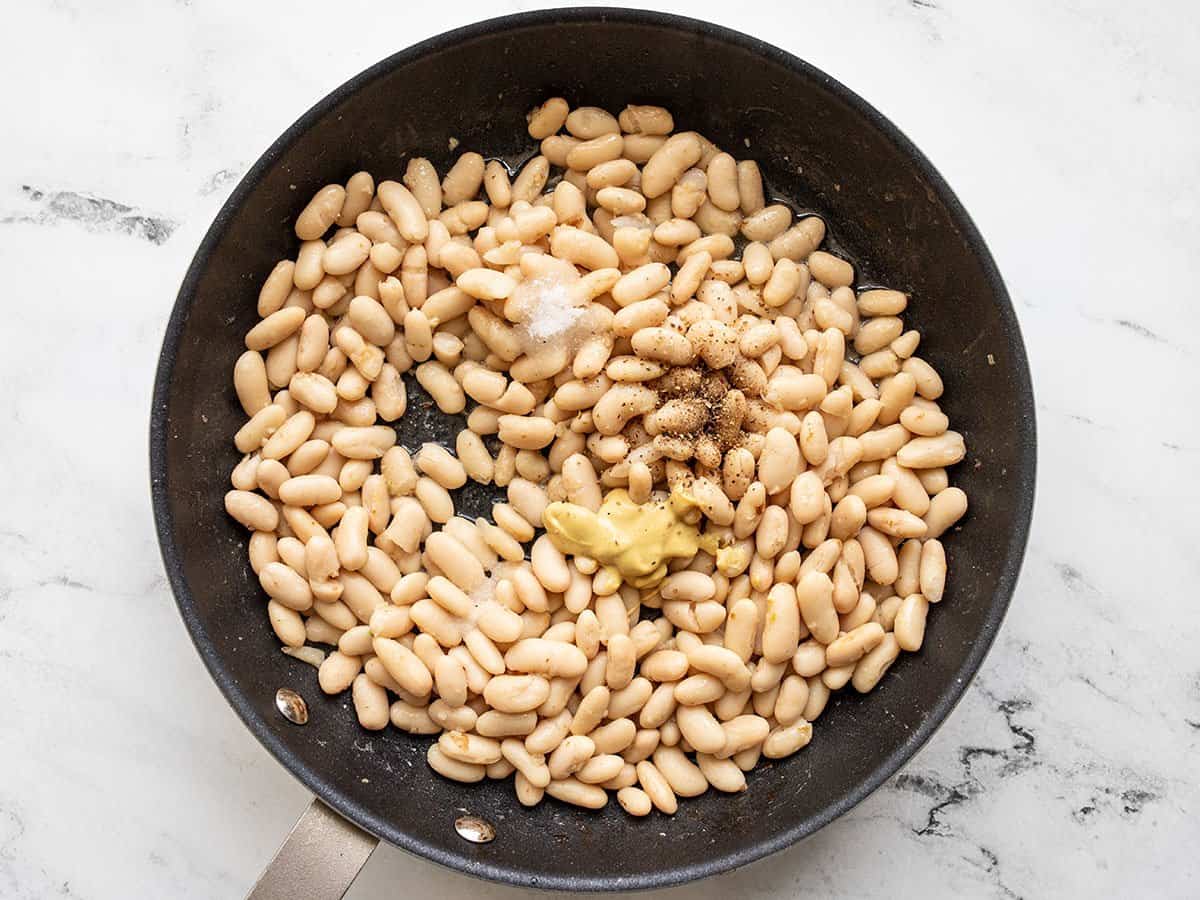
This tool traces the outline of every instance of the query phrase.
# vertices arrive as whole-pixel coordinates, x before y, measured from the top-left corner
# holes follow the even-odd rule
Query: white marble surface
[[[796,5],[696,2],[665,6],[758,34],[814,62],[871,100],[927,151],[977,219],[1012,289],[1032,357],[1040,422],[1039,492],[1035,525],[1021,584],[999,641],[964,701],[927,748],[881,791],[804,845],[722,878],[645,897],[942,896],[1195,896],[1199,890],[1200,629],[1196,609],[1200,437],[1195,396],[1200,354],[1200,184],[1200,22],[1187,2],[974,3],[967,0],[878,0]],[[0,367],[0,454],[6,470],[0,544],[0,897],[238,897],[307,802],[306,792],[245,732],[201,667],[165,587],[149,511],[146,426],[153,369],[172,298],[200,236],[239,176],[278,133],[329,88],[401,46],[468,21],[525,7],[523,3],[404,4],[32,0],[6,12],[0,165],[0,263],[6,313]],[[395,896],[399,884],[423,897],[515,900],[522,892],[473,882],[385,847],[374,854],[350,897]]]

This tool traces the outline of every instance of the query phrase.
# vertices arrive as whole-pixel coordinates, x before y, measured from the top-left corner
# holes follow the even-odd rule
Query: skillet
[[[335,89],[288,129],[254,164],[216,217],[185,276],[168,325],[157,370],[150,429],[153,508],[163,559],[182,617],[202,659],[229,703],[268,751],[318,798],[253,896],[273,896],[301,885],[305,896],[340,896],[378,838],[461,872],[515,885],[574,891],[633,890],[677,884],[735,868],[791,845],[852,808],[901,767],[944,721],[977,671],[1000,626],[1018,575],[1031,517],[1035,468],[1034,404],[1024,345],[1003,281],[977,229],[933,165],[880,113],[825,73],[766,43],[708,23],[646,11],[577,8],[510,15],[449,32],[395,54]],[[925,334],[920,351],[945,378],[944,408],[966,438],[970,454],[952,476],[972,500],[967,519],[946,540],[951,572],[946,599],[932,612],[923,651],[903,656],[873,694],[838,696],[817,723],[811,746],[789,759],[757,768],[743,794],[685,800],[676,816],[631,820],[613,803],[597,814],[548,800],[530,811],[518,806],[508,781],[466,786],[443,780],[425,766],[426,738],[361,731],[347,697],[322,696],[312,669],[279,653],[246,552],[246,533],[222,511],[229,471],[237,459],[230,437],[244,419],[231,387],[231,369],[255,316],[257,289],[275,262],[298,249],[291,223],[317,188],[364,168],[379,177],[398,177],[408,155],[427,155],[443,173],[456,156],[452,142],[518,163],[533,152],[522,127],[525,111],[552,94],[617,111],[627,102],[657,103],[671,108],[677,122],[760,164],[770,192],[827,219],[832,245],[851,256],[864,283],[898,287],[914,294],[905,321]],[[412,448],[432,438],[450,446],[463,418],[429,413],[413,380],[408,413],[398,424],[401,443]],[[299,728],[277,713],[274,697],[278,687],[295,688],[306,698],[312,719]],[[457,834],[453,822],[464,813],[482,816],[497,830],[494,842],[472,845]],[[460,490],[459,511],[478,515],[491,507],[492,488]]]

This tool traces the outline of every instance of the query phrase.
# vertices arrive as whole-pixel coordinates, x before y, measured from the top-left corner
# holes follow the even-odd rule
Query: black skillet
[[[182,616],[205,663],[231,705],[266,748],[325,804],[380,839],[457,870],[510,884],[567,890],[628,890],[676,884],[734,868],[789,846],[855,806],[906,762],[949,714],[992,644],[1012,594],[1026,542],[1034,493],[1035,445],[1034,404],[1025,353],[1012,305],[991,256],[966,212],[928,160],[882,115],[831,77],[771,45],[709,23],[639,10],[570,9],[507,16],[449,32],[396,54],[337,88],[284,133],[250,170],[221,210],[188,269],[168,326],[157,373],[150,432],[153,503],[164,561]],[[757,768],[739,796],[708,795],[682,803],[677,816],[631,820],[613,803],[597,814],[548,801],[529,811],[518,806],[509,782],[462,786],[433,775],[423,760],[428,740],[360,730],[346,697],[325,698],[316,687],[314,670],[281,654],[267,622],[261,591],[246,561],[246,534],[223,511],[222,500],[236,456],[230,438],[243,419],[231,387],[231,368],[255,315],[256,290],[275,262],[297,251],[291,222],[316,189],[361,169],[397,178],[409,154],[428,155],[443,172],[456,155],[451,144],[519,161],[533,152],[523,127],[525,111],[551,94],[615,110],[632,101],[669,106],[678,123],[761,165],[772,193],[825,216],[835,245],[858,263],[861,284],[887,284],[913,293],[906,321],[925,335],[920,352],[945,376],[944,406],[971,449],[952,477],[972,499],[969,517],[947,539],[951,574],[947,599],[932,611],[924,650],[901,659],[873,694],[839,696],[816,724],[812,745],[789,760]],[[398,432],[410,448],[432,437],[450,445],[461,420],[425,413],[415,396]],[[274,696],[278,687],[291,686],[307,697],[312,721],[298,728],[275,711]],[[496,840],[479,846],[462,840],[453,825],[462,812],[478,814],[496,826]],[[492,502],[489,489],[461,491],[459,509],[478,514]]]

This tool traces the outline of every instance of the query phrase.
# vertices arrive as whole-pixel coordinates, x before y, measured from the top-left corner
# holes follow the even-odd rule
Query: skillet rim
[[[1016,315],[1002,277],[978,229],[948,184],[928,159],[889,119],[839,81],[790,53],[744,33],[698,19],[646,10],[602,7],[528,11],[489,19],[438,34],[400,51],[360,72],[323,97],[282,133],[247,171],[211,223],[184,277],[165,332],[153,390],[150,430],[150,465],[152,504],[163,563],[182,619],[203,662],[228,703],[267,751],[310,791],[345,818],[384,841],[456,871],[519,887],[577,891],[647,890],[678,885],[735,869],[777,852],[818,831],[868,797],[920,750],[953,711],[980,667],[1002,624],[1018,579],[1032,520],[1036,466],[1035,406],[1027,355]],[[853,108],[913,162],[944,205],[981,266],[996,305],[1011,358],[1020,426],[1013,439],[1018,443],[1019,472],[1012,472],[1016,497],[1013,527],[1007,542],[1005,562],[987,614],[967,656],[950,685],[930,708],[922,722],[855,788],[805,820],[745,849],[716,855],[698,864],[669,866],[645,875],[584,877],[567,874],[546,876],[511,866],[482,862],[465,851],[455,852],[421,841],[348,799],[324,773],[304,764],[282,739],[272,733],[226,667],[201,624],[174,537],[167,478],[168,403],[175,360],[198,284],[231,219],[260,181],[296,141],[332,109],[371,82],[398,67],[466,40],[532,26],[610,22],[664,28],[731,44],[778,64],[802,78],[818,83]]]

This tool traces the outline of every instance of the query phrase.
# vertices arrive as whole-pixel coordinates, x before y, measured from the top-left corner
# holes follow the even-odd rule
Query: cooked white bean
[[[924,639],[926,620],[930,603],[921,593],[912,593],[905,597],[897,610],[893,624],[893,630],[900,648],[907,651],[914,652],[920,649]]]
[[[667,780],[654,764],[647,759],[636,763],[636,769],[638,780],[642,790],[659,811],[671,815],[677,811],[678,807],[677,799]]]
[[[914,437],[901,447],[895,454],[900,465],[910,469],[940,468],[952,465],[962,460],[965,455],[965,443],[961,434],[950,430],[933,437]]]
[[[765,739],[762,746],[762,754],[770,759],[777,759],[786,757],[798,751],[810,742],[812,735],[812,724],[803,718],[790,725],[777,727]]]
[[[873,689],[898,656],[901,649],[897,637],[889,632],[879,643],[856,664],[851,682],[854,688],[861,693],[866,693]]]
[[[650,796],[642,789],[631,786],[620,788],[617,793],[617,798],[620,805],[628,814],[639,817],[646,816],[651,812],[653,806]]]
[[[642,193],[648,198],[654,198],[669,191],[684,173],[700,159],[703,149],[699,137],[693,132],[683,132],[671,136],[647,161],[642,172]]]
[[[232,490],[225,495],[225,507],[227,512],[242,525],[251,530],[261,532],[271,532],[276,529],[279,519],[278,511],[270,501],[260,495],[244,490]]]
[[[386,727],[390,720],[389,704],[385,689],[375,683],[365,674],[360,674],[354,679],[352,693],[355,710],[360,724],[368,730],[380,730]]]
[[[450,758],[442,750],[438,742],[430,745],[427,754],[427,761],[433,770],[444,777],[456,781],[467,783],[482,781],[486,776],[486,769],[483,765],[464,762]]]
[[[961,489],[951,486],[940,491],[932,497],[929,509],[924,518],[927,538],[939,538],[965,514],[968,505],[967,496]]]

